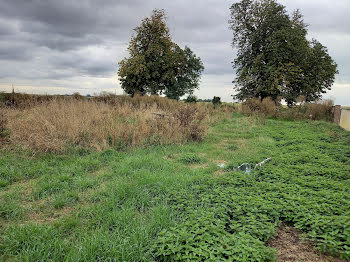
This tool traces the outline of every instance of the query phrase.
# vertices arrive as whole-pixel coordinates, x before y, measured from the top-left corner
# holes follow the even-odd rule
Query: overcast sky
[[[173,40],[181,46],[188,45],[204,62],[205,70],[202,77],[200,88],[195,94],[201,98],[211,98],[215,95],[222,97],[224,101],[232,101],[234,72],[231,65],[236,52],[231,46],[232,33],[228,28],[229,8],[236,0],[174,0],[170,1],[154,0],[81,0],[77,1],[67,0],[0,0],[0,91],[10,91],[13,83],[16,91],[30,93],[69,94],[76,92],[83,94],[92,94],[104,91],[122,93],[116,73],[118,62],[127,55],[126,48],[135,28],[145,16],[149,16],[154,8],[164,8],[168,17],[167,23]],[[339,73],[332,89],[325,97],[335,99],[337,104],[350,105],[350,0],[278,0],[290,11],[299,8],[309,26],[309,38],[315,38],[328,48],[330,54],[338,64]]]

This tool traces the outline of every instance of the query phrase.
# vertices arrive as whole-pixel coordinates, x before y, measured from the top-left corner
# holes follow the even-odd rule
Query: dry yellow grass
[[[6,128],[9,133],[7,139],[10,146],[18,146],[35,151],[48,152],[62,152],[72,145],[77,145],[87,148],[104,149],[110,147],[117,147],[156,144],[180,143],[190,140],[201,140],[206,129],[203,121],[207,115],[209,109],[196,105],[186,104],[162,98],[144,98],[144,103],[140,97],[133,100],[129,97],[117,102],[109,103],[101,101],[83,99],[55,100],[22,109],[4,109],[7,122]],[[154,114],[156,112],[164,114],[159,116]]]
[[[332,121],[333,117],[333,107],[334,105],[332,100],[321,100],[311,103],[300,102],[305,98],[299,98],[299,105],[289,108],[285,106],[277,106],[271,98],[267,97],[262,101],[257,98],[251,98],[246,100],[241,106],[239,110],[244,114],[251,116],[254,123],[254,118],[260,122],[264,123],[264,117],[267,116],[273,117],[279,119],[295,120],[306,119]]]

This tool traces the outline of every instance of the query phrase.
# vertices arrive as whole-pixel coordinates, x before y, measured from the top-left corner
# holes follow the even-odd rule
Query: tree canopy
[[[319,99],[332,86],[337,70],[337,65],[329,55],[326,47],[316,40],[308,41],[306,37],[307,33],[307,27],[299,10],[294,11],[290,16],[284,6],[273,0],[243,0],[231,6],[231,17],[229,23],[233,33],[232,45],[238,49],[237,56],[232,65],[236,69],[235,90],[239,92],[234,96],[241,100],[253,97],[264,98],[269,96],[276,101],[278,96],[285,99],[289,105],[295,103],[299,96],[304,96],[307,102]]]
[[[136,35],[131,38],[128,49],[130,56],[122,60],[119,64],[118,74],[122,87],[126,93],[133,95],[136,93],[142,94],[164,94],[171,98],[177,99],[186,94],[192,94],[194,90],[198,87],[200,76],[204,68],[200,58],[195,55],[190,48],[186,47],[184,50],[172,41],[167,27],[165,21],[165,12],[162,10],[154,9],[151,18],[143,19],[141,25],[135,28]]]

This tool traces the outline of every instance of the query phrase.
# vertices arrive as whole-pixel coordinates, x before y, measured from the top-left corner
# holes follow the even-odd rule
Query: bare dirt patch
[[[311,241],[303,241],[301,237],[301,232],[292,227],[288,227],[287,225],[282,225],[277,231],[276,237],[272,239],[267,244],[278,251],[278,257],[277,262],[340,262],[346,261],[341,259],[325,255],[315,250],[313,246]]]

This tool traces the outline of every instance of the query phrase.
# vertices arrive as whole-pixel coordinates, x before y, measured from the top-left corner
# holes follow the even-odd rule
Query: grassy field
[[[3,150],[0,154],[0,260],[9,261],[172,261],[176,260],[215,261],[274,261],[277,252],[265,244],[275,233],[278,226],[283,222],[301,230],[320,250],[350,260],[350,133],[335,125],[323,122],[301,121],[282,121],[267,119],[263,123],[254,117],[245,117],[237,113],[212,125],[203,142],[129,149],[125,151],[106,150],[99,152],[76,151],[59,155],[51,154],[32,155],[21,152]],[[249,174],[235,171],[235,167],[246,162],[253,165],[269,157],[273,160]],[[225,162],[225,168],[217,167]]]

